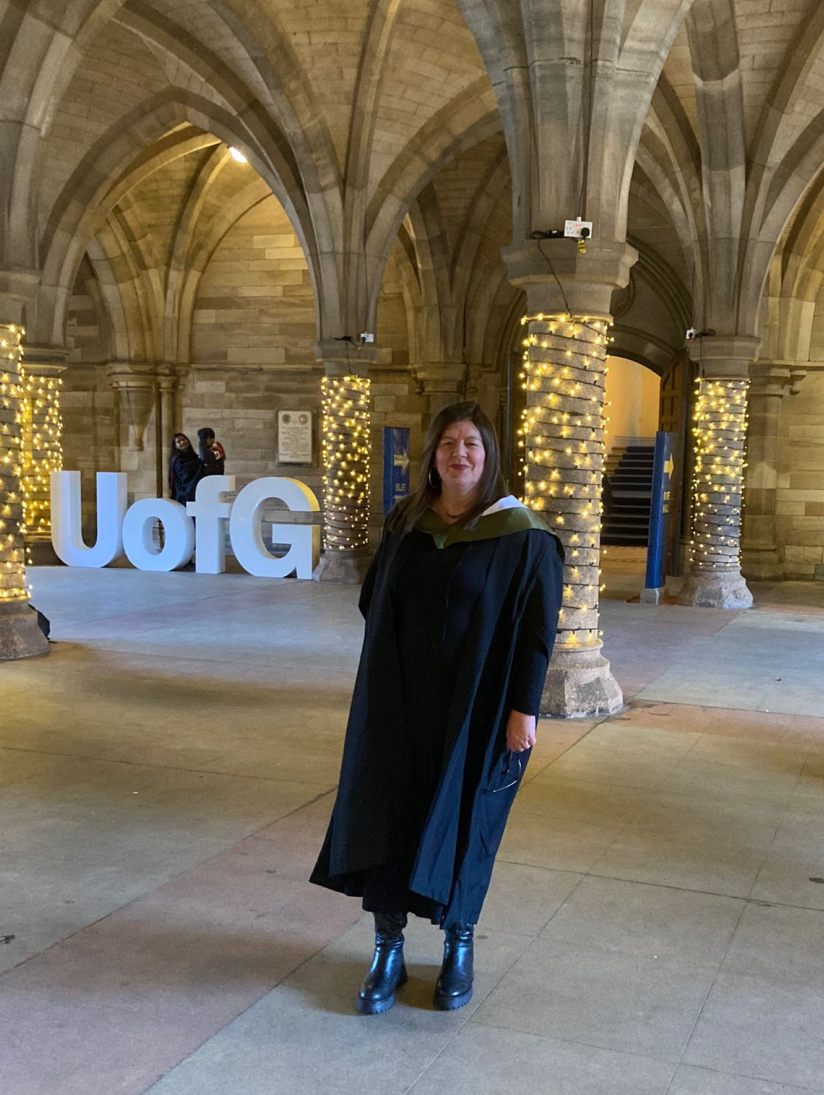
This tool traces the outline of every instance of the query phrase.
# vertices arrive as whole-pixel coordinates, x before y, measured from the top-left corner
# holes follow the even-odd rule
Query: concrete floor
[[[625,712],[601,722],[542,723],[533,760],[516,804],[478,933],[476,995],[470,1007],[448,1015],[430,1009],[442,938],[431,926],[415,921],[408,932],[409,984],[386,1016],[357,1017],[352,1000],[371,950],[370,922],[355,902],[306,883],[329,813],[361,631],[354,589],[248,577],[41,569],[32,572],[36,603],[53,619],[55,644],[49,658],[0,665],[0,1090],[6,1095],[400,1095],[775,1095],[824,1090],[824,585],[763,587],[747,614],[625,603],[633,566],[617,560],[603,608],[606,651],[631,703]]]

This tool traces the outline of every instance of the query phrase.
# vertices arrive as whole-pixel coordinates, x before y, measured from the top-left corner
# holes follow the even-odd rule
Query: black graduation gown
[[[562,595],[562,557],[559,543],[536,514],[520,506],[482,517],[472,532],[444,524],[431,512],[419,525],[443,545],[466,540],[493,540],[492,551],[486,550],[487,569],[454,670],[454,690],[448,707],[441,771],[409,877],[409,889],[440,908],[442,924],[476,923],[490,882],[495,857],[529,752],[521,754],[513,780],[513,758],[506,748],[506,723],[512,706],[514,654],[522,632],[551,653]],[[410,536],[400,539],[386,531],[362,589],[360,607],[367,625],[348,723],[338,793],[329,829],[310,881],[341,892],[362,897],[369,872],[403,860],[406,819],[421,807],[415,800],[414,763],[403,700],[403,680],[390,585],[414,545]],[[415,651],[403,650],[405,659],[415,658]]]

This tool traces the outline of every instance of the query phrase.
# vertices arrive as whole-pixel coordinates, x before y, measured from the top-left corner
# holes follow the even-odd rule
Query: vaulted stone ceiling
[[[214,171],[217,141],[242,149],[259,179],[281,201],[307,257],[317,297],[319,337],[332,337],[375,315],[380,281],[393,245],[402,249],[405,217],[425,221],[428,258],[412,246],[418,291],[431,290],[421,314],[443,308],[440,354],[455,354],[455,342],[496,343],[501,332],[463,332],[447,316],[467,303],[499,299],[505,273],[496,253],[513,231],[505,203],[513,192],[515,220],[529,230],[578,212],[567,207],[578,187],[585,132],[592,152],[589,201],[598,229],[627,234],[641,254],[639,266],[658,269],[674,333],[685,306],[698,322],[754,333],[766,275],[780,239],[790,240],[798,262],[820,266],[820,247],[799,247],[792,217],[800,217],[805,239],[816,234],[816,195],[824,135],[824,8],[815,0],[599,0],[592,35],[587,30],[587,5],[560,0],[515,4],[510,0],[355,0],[344,7],[332,0],[68,0],[0,3],[4,41],[10,43],[0,91],[4,161],[3,267],[43,272],[43,285],[36,323],[40,340],[60,342],[69,294],[84,254],[115,256],[111,219],[132,225],[127,235],[152,243],[150,262],[173,262],[186,188],[209,179],[196,214],[203,233],[210,211],[232,209],[239,217],[260,192],[252,188],[240,202],[231,168]],[[612,117],[631,159],[616,167]],[[546,167],[553,159],[570,163],[563,176]],[[441,271],[451,264],[448,276],[428,277],[426,263]],[[535,141],[549,160],[537,161],[529,150]]]

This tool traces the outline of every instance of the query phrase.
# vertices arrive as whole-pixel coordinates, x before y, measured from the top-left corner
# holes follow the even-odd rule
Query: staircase
[[[646,444],[632,444],[622,447],[614,446],[608,457],[605,470],[612,489],[612,510],[604,517],[601,538],[601,544],[617,546],[647,546],[648,538],[654,455],[654,443]]]

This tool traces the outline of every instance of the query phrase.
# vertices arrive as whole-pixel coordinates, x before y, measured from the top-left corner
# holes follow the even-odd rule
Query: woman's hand
[[[528,715],[513,709],[510,713],[507,725],[507,748],[513,752],[521,752],[535,745],[536,741],[536,716]]]

